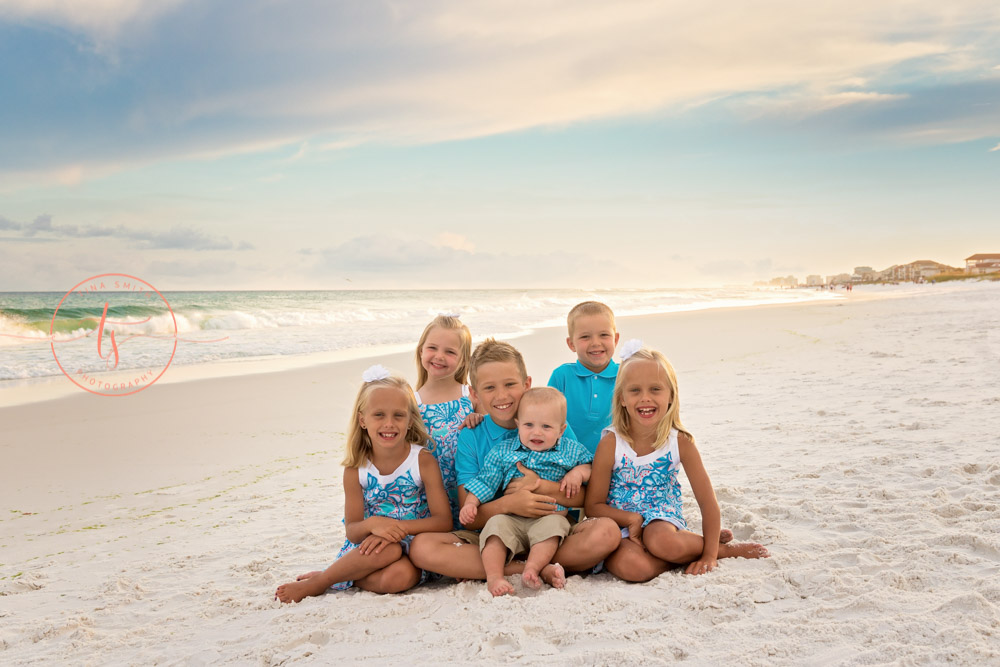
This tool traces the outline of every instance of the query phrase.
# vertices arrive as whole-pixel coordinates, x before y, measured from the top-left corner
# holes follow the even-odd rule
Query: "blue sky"
[[[0,291],[66,289],[89,275],[112,272],[135,274],[162,289],[327,289],[377,287],[684,286],[744,283],[780,275],[830,274],[927,258],[956,265],[975,252],[1000,252],[995,192],[1000,171],[1000,6],[988,2],[818,3],[735,3],[542,1],[401,3],[252,0],[0,0]]]

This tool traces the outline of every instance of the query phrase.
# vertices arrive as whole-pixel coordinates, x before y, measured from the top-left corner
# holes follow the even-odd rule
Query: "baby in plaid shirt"
[[[593,454],[577,441],[561,437],[566,428],[566,400],[559,390],[546,387],[527,390],[520,399],[517,419],[518,435],[499,444],[490,451],[479,474],[464,485],[467,496],[460,513],[461,523],[468,524],[475,520],[482,499],[492,499],[499,488],[507,486],[513,478],[522,476],[518,464],[537,473],[540,478],[560,482],[560,490],[569,498],[573,497],[590,478]],[[514,589],[503,576],[504,565],[516,555],[528,552],[521,581],[531,588],[539,588],[541,584],[539,573],[550,561],[570,529],[565,507],[558,505],[553,513],[534,518],[527,518],[514,515],[498,515],[489,519],[480,535],[480,548],[489,591],[495,596],[512,593]],[[555,579],[564,581],[564,575]]]

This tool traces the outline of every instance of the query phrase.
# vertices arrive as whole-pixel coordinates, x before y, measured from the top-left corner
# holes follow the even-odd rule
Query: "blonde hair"
[[[423,422],[412,388],[406,380],[395,375],[381,379],[363,383],[355,400],[345,446],[346,452],[342,465],[351,468],[359,468],[370,460],[373,448],[368,431],[360,426],[360,416],[367,408],[370,397],[373,391],[380,388],[396,388],[404,392],[407,397],[409,422],[405,436],[407,442],[426,447],[430,439]]]
[[[525,405],[554,404],[559,408],[561,414],[560,423],[566,423],[567,405],[565,397],[560,390],[551,387],[535,387],[527,390],[521,397],[518,407],[518,415]]]
[[[523,357],[519,351],[508,343],[497,341],[493,338],[488,338],[477,346],[471,357],[469,371],[472,388],[478,390],[476,385],[478,369],[484,364],[494,362],[510,362],[516,365],[522,381],[527,379],[527,371]]]
[[[428,374],[421,364],[422,349],[431,331],[436,327],[457,332],[460,341],[459,362],[454,375],[454,379],[461,384],[466,384],[468,380],[470,359],[472,346],[472,337],[469,328],[456,317],[445,315],[438,315],[426,326],[421,335],[416,350],[416,361],[418,377],[416,386],[420,388],[425,384],[428,378]]]
[[[635,444],[630,434],[630,418],[627,410],[623,404],[623,397],[625,389],[625,378],[629,367],[633,362],[642,360],[653,361],[659,364],[664,371],[671,394],[671,401],[666,413],[657,426],[656,439],[654,450],[660,450],[666,443],[671,429],[675,428],[693,440],[693,436],[682,424],[679,417],[679,404],[678,385],[675,370],[663,354],[658,351],[643,347],[620,364],[612,397],[612,424],[619,435],[631,444]]]
[[[617,331],[614,314],[611,308],[603,303],[595,301],[586,301],[578,304],[571,309],[567,316],[567,323],[569,336],[572,337],[576,319],[582,316],[597,315],[604,315],[609,318],[612,328]]]

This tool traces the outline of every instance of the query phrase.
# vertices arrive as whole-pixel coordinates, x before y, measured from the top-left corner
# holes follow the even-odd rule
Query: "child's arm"
[[[559,485],[559,490],[566,495],[567,498],[572,498],[578,494],[582,486],[588,482],[591,476],[592,470],[592,465],[588,463],[578,465],[567,472],[564,476]]]
[[[582,495],[567,496],[561,489],[561,482],[542,479],[532,470],[518,463],[518,469],[523,476],[511,480],[505,490],[505,495],[510,495],[527,490],[536,494],[541,494],[553,498],[558,504],[568,507],[583,507],[584,499]]]
[[[432,454],[426,450],[422,450],[419,455],[418,462],[421,478],[423,482],[431,516],[426,518],[399,521],[407,535],[415,535],[424,532],[446,532],[452,529],[452,517],[449,500],[444,486],[439,464]]]
[[[692,439],[685,434],[679,433],[678,440],[680,459],[702,514],[702,522],[704,549],[700,559],[688,565],[685,571],[689,574],[702,571],[711,571],[717,564],[721,523],[720,508],[711,482],[696,446]]]
[[[531,518],[536,518],[552,514],[556,511],[556,499],[527,490],[522,490],[517,493],[503,496],[479,506],[475,519],[470,524],[464,524],[467,529],[476,530],[483,528],[490,517],[498,515],[511,514]],[[458,489],[459,501],[464,507],[468,494],[464,486],[460,485]]]
[[[629,539],[641,544],[641,538],[643,518],[640,514],[614,508],[607,504],[607,496],[614,464],[615,440],[614,434],[610,433],[601,438],[592,466],[592,473],[586,490],[584,507],[588,517],[608,517],[612,519],[621,527],[629,529]]]
[[[481,504],[481,500],[474,495],[476,494],[467,493],[464,503],[460,511],[459,519],[463,526],[470,524],[475,520],[478,508]]]
[[[386,542],[375,545],[374,553],[379,553],[386,543],[398,542],[406,536],[405,530],[398,520],[380,516],[364,518],[364,499],[357,468],[346,467],[344,472],[345,506],[345,525],[347,539],[356,544],[360,544],[373,534]],[[369,541],[363,553],[368,553],[368,548],[375,542]]]
[[[476,395],[471,391],[469,397],[473,407],[473,412],[466,416],[461,425],[460,430],[464,428],[476,428],[485,418],[485,411],[480,404]]]

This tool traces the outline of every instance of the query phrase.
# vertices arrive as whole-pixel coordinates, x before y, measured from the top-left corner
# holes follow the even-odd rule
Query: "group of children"
[[[326,570],[307,573],[277,589],[276,597],[285,603],[353,586],[378,593],[402,593],[434,573],[461,579],[484,579],[494,597],[515,592],[506,576],[519,573],[526,587],[564,587],[567,574],[606,570],[625,581],[647,581],[679,564],[691,575],[709,572],[721,557],[767,558],[767,549],[756,543],[733,543],[731,531],[721,529],[719,504],[692,437],[680,422],[676,374],[664,355],[632,340],[622,346],[619,365],[612,358],[619,339],[612,310],[604,304],[588,300],[569,312],[567,344],[578,360],[556,368],[545,388],[533,388],[522,356],[512,345],[487,338],[473,350],[470,331],[456,316],[440,315],[425,328],[417,347],[418,390],[378,365],[366,370],[351,416],[344,475],[346,540],[335,562]],[[702,535],[685,530],[678,473],[683,466],[702,514]],[[587,517],[571,523],[567,508],[581,508]]]

